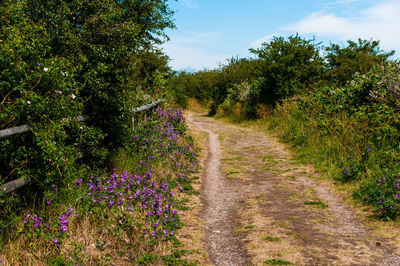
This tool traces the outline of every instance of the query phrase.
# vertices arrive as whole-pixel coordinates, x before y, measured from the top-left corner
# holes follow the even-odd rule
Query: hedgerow
[[[131,141],[133,108],[163,96],[163,92],[159,85],[160,71],[167,71],[165,56],[154,46],[167,39],[163,29],[174,27],[167,1],[110,1],[106,0],[86,1],[6,1],[0,3],[0,130],[26,124],[31,126],[30,132],[0,140],[0,184],[19,178],[30,177],[33,181],[30,186],[10,194],[0,194],[0,234],[8,230],[23,209],[36,204],[54,184],[62,191],[77,176],[97,174],[103,169],[111,152]],[[85,123],[78,120],[78,115],[88,115],[92,119]]]
[[[400,121],[398,117],[399,105],[399,91],[400,69],[398,63],[387,63],[389,64],[374,67],[371,71],[363,75],[356,75],[353,81],[341,88],[324,87],[292,103],[288,100],[277,108],[272,118],[272,127],[278,126],[287,141],[301,147],[303,156],[308,156],[313,161],[326,166],[334,164],[339,168],[336,178],[343,182],[357,182],[359,188],[354,191],[354,197],[372,206],[385,218],[394,219],[400,215],[399,202],[399,173],[400,151],[398,143],[398,137],[400,133]],[[302,142],[298,142],[300,132],[307,132]]]

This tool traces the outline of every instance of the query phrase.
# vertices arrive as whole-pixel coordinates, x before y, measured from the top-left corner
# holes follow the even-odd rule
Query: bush
[[[172,13],[165,1],[120,1],[114,2],[99,0],[88,3],[80,1],[32,1],[24,2],[6,0],[0,6],[0,93],[1,97],[0,130],[25,124],[32,125],[31,132],[1,140],[0,169],[0,184],[17,178],[30,176],[33,181],[31,186],[7,196],[0,194],[0,234],[12,223],[16,213],[28,205],[34,205],[52,185],[63,187],[77,176],[90,172],[95,173],[104,166],[109,152],[129,141],[133,108],[150,101],[162,93],[158,83],[160,79],[155,72],[165,70],[167,60],[152,47],[165,39],[164,28],[173,27],[171,17]],[[77,116],[85,113],[94,119],[87,123],[78,121]],[[149,76],[141,75],[137,68],[139,64]],[[128,88],[132,84],[141,84],[134,88]],[[140,61],[136,56],[141,54]]]
[[[262,65],[261,70],[261,75],[264,79],[264,83],[261,91],[262,103],[272,103],[275,101],[301,93],[304,93],[306,89],[312,87],[320,82],[323,76],[324,70],[324,64],[323,59],[320,55],[318,44],[314,44],[314,39],[306,40],[297,35],[289,37],[286,41],[283,37],[274,37],[270,43],[263,43],[262,47],[258,49],[250,49],[251,52],[257,55],[260,60]]]

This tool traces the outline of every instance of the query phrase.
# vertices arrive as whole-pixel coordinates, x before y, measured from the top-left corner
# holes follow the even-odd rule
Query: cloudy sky
[[[171,57],[170,65],[173,69],[178,70],[186,69],[201,70],[205,68],[211,69],[225,63],[227,59],[233,56],[250,57],[249,48],[257,48],[264,42],[270,41],[273,36],[288,36],[298,33],[305,38],[310,38],[314,36],[326,46],[331,42],[346,45],[346,40],[358,38],[380,40],[382,50],[396,50],[396,59],[400,54],[400,0],[179,0],[176,2],[171,0],[171,6],[175,12],[175,22],[178,29],[166,31],[171,40],[162,46],[164,52]]]

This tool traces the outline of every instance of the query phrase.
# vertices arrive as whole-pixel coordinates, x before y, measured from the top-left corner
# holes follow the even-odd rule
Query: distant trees
[[[211,113],[215,113],[219,107],[225,112],[239,106],[235,103],[241,103],[241,107],[248,117],[254,117],[256,106],[260,104],[272,105],[290,96],[312,92],[318,87],[327,86],[342,86],[351,81],[356,73],[364,74],[371,70],[374,66],[388,62],[394,51],[386,52],[382,51],[379,46],[379,41],[366,40],[348,41],[348,45],[344,47],[334,44],[324,48],[313,39],[304,39],[297,34],[288,38],[280,37],[274,37],[269,43],[263,43],[260,48],[249,50],[258,57],[253,59],[243,58],[231,58],[228,63],[214,70],[205,70],[194,73],[182,73],[171,79],[170,86],[178,97],[180,102],[184,102],[186,97],[193,97],[210,104]]]

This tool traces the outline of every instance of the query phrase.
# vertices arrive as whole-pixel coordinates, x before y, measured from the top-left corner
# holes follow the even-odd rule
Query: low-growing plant
[[[269,259],[265,261],[265,264],[272,265],[290,265],[294,264],[290,262],[282,259]]]
[[[276,237],[267,236],[263,238],[263,240],[271,242],[280,242],[281,240],[280,238]]]
[[[323,208],[327,208],[328,206],[328,205],[324,203],[320,200],[316,201],[305,201],[304,204],[305,205],[315,206]]]

